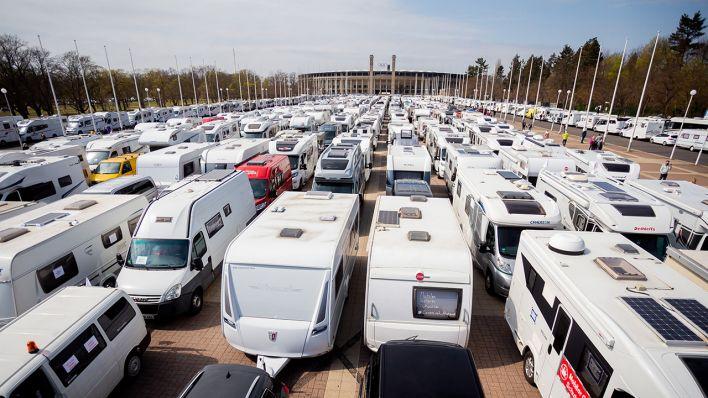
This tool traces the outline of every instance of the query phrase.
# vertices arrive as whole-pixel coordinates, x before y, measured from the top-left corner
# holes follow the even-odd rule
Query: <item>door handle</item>
[[[547,353],[550,354],[551,354],[552,346],[550,343],[548,346]]]
[[[371,305],[371,307],[370,316],[375,319],[378,319],[378,314],[375,306],[373,302]]]

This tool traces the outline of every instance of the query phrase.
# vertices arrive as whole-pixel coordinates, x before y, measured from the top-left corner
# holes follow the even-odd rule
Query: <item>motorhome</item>
[[[398,123],[389,123],[388,128],[388,142],[391,143],[398,137],[411,139],[415,136],[418,139],[418,135],[415,133],[415,129],[414,125],[406,122],[402,122]]]
[[[123,195],[101,195],[77,194],[0,222],[0,277],[5,286],[0,293],[0,323],[5,323],[24,312],[61,287],[71,285],[83,285],[88,280],[92,286],[114,286],[120,267],[116,261],[116,255],[125,253],[135,223],[148,203],[143,196]]]
[[[145,319],[163,318],[183,313],[196,314],[202,310],[204,293],[211,283],[220,276],[227,246],[245,227],[256,214],[252,190],[245,173],[232,170],[215,170],[200,176],[193,177],[178,184],[149,204],[139,222],[133,236],[127,256],[119,261],[123,262],[123,269],[118,277],[117,286],[135,299]]]
[[[278,125],[271,120],[267,118],[258,118],[258,119],[251,121],[243,126],[240,133],[242,138],[270,138],[275,137],[279,130]]]
[[[153,113],[153,117],[155,121],[162,122],[166,122],[168,119],[172,118],[172,113],[171,109],[155,107],[154,107],[150,109]]]
[[[126,175],[91,186],[82,193],[91,194],[118,195],[144,195],[149,202],[157,197],[158,191],[157,187],[152,178],[148,176],[130,175]]]
[[[511,132],[492,132],[490,127],[490,132],[485,133],[481,132],[473,135],[472,137],[471,144],[489,147],[495,154],[499,154],[502,148],[511,147],[520,140],[519,136]]]
[[[232,137],[239,137],[238,125],[238,121],[230,121],[223,120],[219,121],[216,121],[205,123],[201,125],[205,132],[206,142],[219,142]]]
[[[505,317],[524,363],[523,368],[526,381],[537,386],[541,397],[701,397],[705,391],[705,368],[708,357],[705,345],[705,308],[708,304],[705,291],[670,267],[665,266],[641,247],[619,234],[600,234],[589,232],[526,231],[522,234],[517,262],[505,308]]]
[[[3,157],[0,161],[0,200],[7,201],[35,201],[43,203],[49,203],[80,192],[87,188],[87,184],[82,164],[77,156],[58,156],[34,157],[18,152],[13,160],[10,155]]]
[[[595,150],[571,149],[567,149],[567,154],[575,160],[576,170],[585,173],[590,173],[598,176],[615,179],[619,181],[632,180],[639,178],[640,172],[640,166],[638,163],[609,151]]]
[[[325,147],[331,144],[336,137],[343,132],[342,127],[338,123],[332,122],[328,122],[323,124],[318,127],[318,132],[324,133],[323,144]]]
[[[354,127],[354,120],[352,115],[348,114],[336,114],[331,116],[330,122],[332,122],[340,126],[342,132],[347,132]]]
[[[606,119],[606,117],[593,112],[585,113],[581,114],[579,119],[575,125],[577,127],[581,129],[588,130],[592,130],[597,121],[601,119]]]
[[[29,202],[17,201],[0,201],[0,222],[13,217],[34,209],[38,207],[43,205],[36,202],[27,201]]]
[[[171,118],[179,118],[194,117],[198,117],[197,112],[193,107],[187,106],[175,106],[171,108]]]
[[[152,110],[148,109],[136,109],[128,112],[128,126],[135,126],[140,123],[147,122],[157,122],[154,117]]]
[[[293,115],[290,121],[289,129],[297,130],[303,132],[309,132],[314,131],[316,126],[314,117],[310,115]]]
[[[64,135],[63,126],[62,126],[60,117],[45,117],[47,118],[27,119],[16,122],[18,127],[22,142],[33,141],[39,141],[47,138],[63,136]]]
[[[68,123],[65,131],[66,135],[87,134],[92,132],[97,133],[102,133],[106,131],[106,124],[105,119],[89,114],[87,115],[72,115],[68,117]]]
[[[103,119],[106,127],[105,130],[116,131],[126,127],[129,125],[129,121],[127,112],[95,112],[94,115],[97,118]]]
[[[557,150],[550,148],[529,149],[526,146],[515,144],[510,147],[505,147],[500,150],[499,155],[502,160],[503,167],[518,174],[535,186],[540,173],[543,170],[562,172],[572,171],[576,170],[576,162],[562,150]]]
[[[386,171],[386,191],[387,195],[391,194],[395,180],[402,179],[418,179],[423,180],[430,184],[431,166],[431,159],[427,151],[424,147],[416,146],[392,146],[387,154]]]
[[[170,127],[166,125],[161,125],[152,129],[148,129],[141,133],[139,140],[139,144],[148,147],[150,151],[154,151],[169,147],[177,144],[186,143],[204,143],[206,139],[204,131],[201,127],[192,128],[191,126],[186,126]]]
[[[331,144],[335,145],[340,144],[359,145],[364,160],[365,174],[365,180],[368,181],[370,177],[373,166],[373,151],[371,143],[372,139],[371,135],[363,136],[360,135],[356,132],[348,132],[340,135],[333,139]]]
[[[86,146],[90,143],[99,139],[101,135],[87,134],[65,136],[53,138],[33,144],[25,153],[30,156],[40,157],[53,156],[76,156],[80,160],[86,179],[90,175],[91,169],[87,160]]]
[[[439,198],[392,196],[379,196],[376,201],[367,249],[368,253],[364,315],[364,341],[369,349],[377,351],[380,345],[392,340],[415,339],[440,341],[466,346],[470,330],[472,310],[472,259],[459,227],[452,207],[447,199]]]
[[[453,195],[453,205],[465,239],[470,248],[474,261],[475,267],[482,271],[487,292],[504,296],[508,294],[521,232],[526,229],[562,229],[561,215],[557,204],[541,192],[536,190],[519,176],[507,170],[483,170],[465,168],[458,170],[458,179]]]
[[[150,176],[159,187],[166,187],[194,174],[201,174],[202,169],[200,162],[204,151],[215,146],[215,143],[184,143],[177,145],[161,149],[147,153],[139,157],[137,163],[137,174],[143,176]]]
[[[108,158],[133,153],[142,153],[148,151],[145,146],[139,144],[139,140],[140,134],[129,132],[121,132],[105,136],[87,143],[86,146],[86,159],[92,172],[95,169],[99,162]]]
[[[17,124],[17,121],[12,118],[0,117],[0,145],[4,146],[9,143],[14,143],[19,142],[20,138],[19,131]]]
[[[664,119],[654,118],[633,118],[635,119],[628,120],[621,132],[622,137],[631,138],[634,133],[634,139],[645,140],[649,140],[650,138],[663,132],[666,122]]]
[[[142,368],[142,356],[150,342],[150,334],[134,302],[121,290],[96,287],[69,287],[61,290],[16,319],[0,331],[0,343],[3,347],[0,357],[3,367],[0,376],[0,397],[108,397],[123,378],[137,378]]]
[[[502,164],[501,160],[489,147],[480,146],[476,146],[469,144],[448,144],[446,164],[444,170],[443,178],[447,187],[449,194],[452,195],[459,169],[469,168],[476,169],[502,169]]]
[[[433,168],[440,179],[444,176],[445,166],[447,162],[447,158],[448,146],[451,144],[469,144],[471,139],[465,134],[457,132],[447,126],[440,126],[429,130],[426,139],[426,146],[430,155],[433,160]]]
[[[675,237],[674,246],[691,250],[708,250],[708,202],[708,188],[687,181],[673,180],[662,180],[639,179],[628,182],[629,185],[653,197],[667,206],[671,211],[673,218],[673,233]]]
[[[195,128],[203,124],[202,118],[196,117],[185,117],[183,118],[174,118],[167,120],[164,124],[168,127],[176,127],[191,128]]]
[[[248,354],[258,355],[257,366],[274,376],[293,358],[313,357],[325,354],[333,349],[359,247],[359,195],[311,191],[306,193],[298,192],[284,192],[242,232],[231,243],[226,254],[221,287],[221,319],[224,336],[233,347]]]
[[[269,153],[287,155],[290,161],[293,179],[293,189],[301,189],[313,175],[316,167],[319,154],[317,139],[315,135],[292,131],[287,131],[284,133],[279,134],[277,138],[269,142]]]
[[[611,116],[608,120],[607,115],[604,115],[600,118],[599,118],[593,127],[594,131],[603,133],[607,132],[609,134],[620,134],[621,130],[625,127],[626,123],[632,118],[626,117]]]
[[[559,173],[543,170],[539,176],[537,189],[550,198],[556,201],[560,210],[563,224],[566,229],[580,231],[618,232],[659,259],[664,259],[672,225],[672,216],[669,208],[651,197],[631,187],[606,178],[572,172]]]
[[[699,130],[697,129],[683,129],[676,139],[676,146],[679,147],[688,149],[693,152],[693,151],[708,150],[708,130],[704,129]]]
[[[359,144],[334,144],[327,147],[321,155],[318,160],[314,175],[314,180],[312,186],[312,191],[321,191],[339,193],[347,193],[358,194],[363,198],[366,181],[365,174],[365,168],[364,158]]]
[[[221,142],[217,145],[209,148],[202,153],[202,172],[208,172],[215,169],[232,169],[252,158],[260,154],[268,153],[269,144],[269,140],[264,138],[231,138]]]
[[[562,125],[575,126],[579,122],[581,118],[585,113],[584,112],[574,111],[569,112],[571,113],[566,112],[563,116],[561,123]]]
[[[262,211],[280,195],[284,192],[292,189],[292,174],[289,159],[284,155],[280,155],[260,154],[240,165],[236,169],[242,171],[247,174],[252,189],[255,202],[255,207],[257,212]]]

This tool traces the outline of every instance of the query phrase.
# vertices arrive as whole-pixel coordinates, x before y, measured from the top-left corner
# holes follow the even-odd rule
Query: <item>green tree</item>
[[[669,36],[669,42],[671,49],[678,53],[680,59],[684,61],[689,57],[699,52],[703,46],[704,48],[706,44],[698,41],[704,34],[705,24],[705,18],[702,17],[699,10],[691,17],[687,14],[683,14],[680,19],[679,24],[675,32]]]

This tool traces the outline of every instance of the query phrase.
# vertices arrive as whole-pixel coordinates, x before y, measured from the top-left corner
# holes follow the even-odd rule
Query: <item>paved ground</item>
[[[167,322],[151,324],[152,342],[145,355],[143,372],[135,381],[123,383],[113,392],[112,397],[131,397],[176,396],[196,372],[205,365],[216,363],[234,363],[254,365],[255,361],[229,345],[221,334],[219,300],[220,285],[217,280],[206,293],[204,310],[196,317],[180,317]],[[280,375],[286,384],[291,387],[293,397],[357,397],[361,380],[371,352],[362,344],[363,310],[366,268],[366,244],[376,197],[385,191],[385,144],[380,144],[374,158],[375,168],[368,183],[362,213],[359,256],[353,275],[334,351],[326,356],[313,359],[291,361]],[[513,397],[538,396],[537,390],[526,382],[522,373],[521,359],[503,317],[503,299],[486,295],[481,275],[475,271],[474,282],[472,327],[468,346],[475,358],[485,393],[490,397]],[[436,196],[447,197],[446,190],[442,181],[433,176],[433,191]]]

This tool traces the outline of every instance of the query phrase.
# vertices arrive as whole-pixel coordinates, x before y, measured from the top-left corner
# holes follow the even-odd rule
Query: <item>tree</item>
[[[699,10],[691,18],[687,14],[683,14],[680,19],[679,24],[675,32],[669,36],[669,41],[671,49],[675,51],[679,56],[680,60],[684,61],[689,57],[699,52],[706,44],[696,41],[704,35],[705,23],[705,18],[702,17]]]

